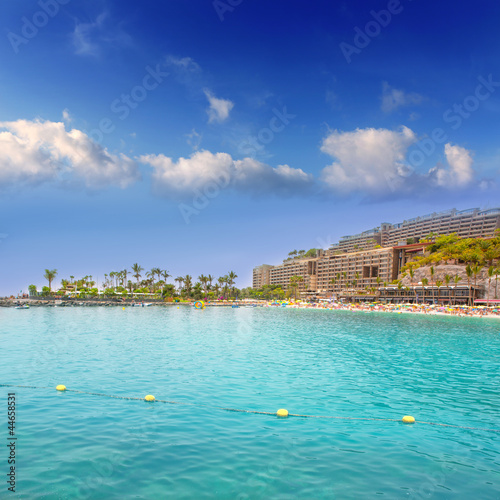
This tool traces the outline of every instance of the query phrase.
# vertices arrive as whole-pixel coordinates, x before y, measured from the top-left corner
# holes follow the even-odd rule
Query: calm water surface
[[[495,320],[279,309],[256,309],[126,308],[45,308],[25,310],[0,309],[0,383],[48,387],[44,389],[17,388],[17,494],[10,494],[3,479],[0,498],[53,499],[129,499],[190,498],[253,499],[329,498],[348,499],[375,498],[500,499],[500,433],[397,422],[278,417],[217,410],[215,406],[274,412],[285,407],[292,413],[349,417],[399,418],[409,414],[418,420],[481,428],[500,429],[500,322]],[[57,384],[84,391],[136,397],[152,394],[161,399],[189,404],[179,405],[107,398],[54,390]],[[7,441],[7,388],[0,388],[4,419],[0,439]],[[5,479],[7,463],[5,454],[0,471]]]

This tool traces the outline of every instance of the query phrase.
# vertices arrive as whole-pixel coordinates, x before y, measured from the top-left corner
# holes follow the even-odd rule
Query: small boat
[[[19,305],[14,308],[16,309],[28,309],[30,308],[29,305]]]

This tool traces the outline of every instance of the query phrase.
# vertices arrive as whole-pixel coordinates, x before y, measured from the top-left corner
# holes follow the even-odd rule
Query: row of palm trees
[[[350,282],[347,278],[348,276],[346,271],[338,272],[335,278],[330,279],[330,285],[332,283],[334,292],[341,293],[343,289],[345,292],[349,289],[357,287],[360,279],[360,275],[359,272],[356,272],[353,279]],[[376,279],[377,284],[379,285],[381,281],[378,276]],[[373,290],[369,287],[366,288],[370,291]]]
[[[183,295],[190,296],[193,289],[199,283],[203,291],[205,297],[207,300],[211,291],[215,297],[219,297],[222,292],[222,298],[228,298],[235,295],[235,280],[238,276],[232,270],[226,275],[216,278],[210,274],[206,276],[202,274],[198,277],[198,283],[193,285],[193,278],[189,275],[176,277],[174,280],[178,283],[178,289],[180,294]]]
[[[463,278],[457,274],[454,277],[449,274],[445,274],[442,280],[437,280],[435,266],[429,266],[429,278],[424,278],[420,281],[423,286],[432,285],[432,300],[435,301],[435,291],[434,284],[438,289],[438,301],[440,292],[439,287],[444,285],[449,286],[452,282],[456,286]],[[347,281],[347,272],[337,273],[336,277],[331,279],[330,283],[336,292],[348,291],[351,288],[356,288],[360,279],[360,275],[357,271],[352,281]],[[478,263],[472,265],[468,264],[465,268],[465,272],[468,280],[468,304],[472,306],[472,279],[474,279],[474,289],[477,289],[477,279],[484,267]],[[495,299],[498,299],[498,278],[500,275],[500,268],[490,265],[487,270],[488,278],[488,297],[490,297],[491,287],[494,278]],[[410,285],[414,286],[414,268],[409,266],[407,273],[410,278]],[[404,288],[401,280],[394,281],[400,291]],[[365,288],[367,292],[375,293],[377,288],[369,286]],[[454,287],[452,297],[450,297],[450,301],[456,302],[456,290]],[[292,277],[290,286],[296,288],[296,283],[291,282],[297,277]],[[381,283],[381,280],[379,276],[375,279],[378,287]],[[383,281],[383,286],[387,287],[388,283]],[[410,290],[407,286],[405,289]]]
[[[463,278],[456,273],[453,277],[446,273],[441,281],[436,279],[436,272],[434,266],[429,266],[429,279],[424,277],[421,281],[422,285],[426,286],[430,283],[432,286],[432,297],[434,303],[434,284],[438,289],[438,302],[440,292],[439,287],[444,285],[449,286],[453,280],[455,287],[462,279]],[[465,273],[467,278],[468,294],[468,305],[472,305],[472,279],[474,279],[474,290],[477,289],[477,278],[485,267],[477,262],[473,264],[467,264],[465,267]],[[490,265],[487,270],[488,282],[488,299],[491,294],[491,288],[492,280],[495,279],[495,299],[498,299],[498,278],[500,275],[500,266]],[[407,272],[410,278],[411,284],[413,284],[414,272],[414,267],[409,267]],[[453,292],[454,303],[456,297],[454,287]]]
[[[472,279],[474,279],[474,289],[477,289],[477,278],[485,267],[487,268],[488,286],[488,301],[491,294],[491,285],[493,278],[495,282],[495,299],[498,299],[498,278],[500,274],[500,231],[496,230],[494,236],[490,238],[460,238],[455,234],[438,237],[427,249],[427,255],[406,264],[402,271],[407,272],[412,279],[415,269],[422,266],[429,266],[430,282],[439,286],[442,281],[435,280],[434,264],[442,264],[446,265],[450,262],[457,264],[464,264],[468,287],[468,304],[472,306]],[[444,282],[448,285],[451,279],[447,273],[444,277]],[[461,280],[456,275],[454,279]]]
[[[174,285],[167,283],[168,278],[172,276],[169,271],[156,267],[144,273],[145,269],[137,263],[133,263],[130,270],[112,271],[104,275],[105,279],[102,285],[107,293],[122,292],[127,290],[141,292],[146,291],[152,293],[160,292],[173,295],[176,291]],[[177,285],[179,295],[190,297],[193,291],[200,288],[207,299],[211,291],[215,297],[219,297],[222,292],[224,299],[236,294],[235,281],[238,276],[233,270],[226,275],[216,278],[210,274],[206,276],[202,273],[198,278],[198,282],[194,282],[191,275],[179,276],[174,279]],[[61,280],[62,288],[66,289],[70,284],[75,291],[92,288],[96,285],[91,276],[86,276],[76,280],[74,276],[70,276],[70,280]],[[48,282],[48,288],[50,292],[52,283],[57,275],[57,270],[46,269],[44,277]],[[130,280],[129,276],[135,278],[135,284]]]

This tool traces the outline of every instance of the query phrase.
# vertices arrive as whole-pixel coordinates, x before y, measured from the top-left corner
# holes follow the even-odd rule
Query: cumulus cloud
[[[181,198],[192,195],[196,192],[214,186],[219,189],[228,188],[241,192],[256,194],[273,193],[283,195],[290,195],[304,192],[311,188],[314,182],[312,176],[299,169],[292,168],[287,165],[281,165],[275,168],[250,158],[235,160],[227,153],[213,153],[206,150],[193,153],[189,158],[180,158],[176,161],[164,155],[145,155],[138,158],[141,162],[153,168],[152,180],[154,189],[157,194],[170,197]]]
[[[456,188],[464,187],[468,185],[472,182],[474,177],[473,160],[470,152],[466,149],[459,146],[448,144],[445,145],[445,156],[449,167],[438,165],[429,171],[429,175],[434,181],[436,185],[441,187]]]
[[[62,122],[18,120],[11,122],[0,122],[0,187],[17,183],[33,184],[64,179],[68,177],[82,180],[87,187],[98,188],[114,185],[125,188],[140,177],[136,162],[127,156],[111,154],[104,148],[90,139],[85,133],[76,129],[67,130]]]
[[[333,131],[323,141],[321,150],[334,158],[335,162],[324,168],[321,174],[321,178],[326,184],[337,192],[346,193],[357,191],[380,194],[396,188],[403,183],[408,174],[408,167],[405,162],[405,158],[408,147],[418,139],[413,131],[404,126],[398,131],[371,128],[360,129],[350,132]]]
[[[424,97],[416,93],[407,93],[402,90],[396,89],[390,86],[387,82],[383,82],[381,101],[381,110],[386,113],[391,113],[399,108],[414,105],[419,105],[424,101]]]
[[[209,107],[207,111],[209,118],[209,123],[216,122],[220,123],[226,120],[229,116],[230,112],[234,106],[234,103],[229,100],[218,98],[213,95],[208,89],[204,89],[204,92],[209,102]]]

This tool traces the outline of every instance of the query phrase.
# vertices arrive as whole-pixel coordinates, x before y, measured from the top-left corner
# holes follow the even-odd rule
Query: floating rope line
[[[273,416],[282,416],[304,418],[310,418],[340,420],[374,421],[397,422],[401,422],[401,419],[386,418],[364,417],[330,416],[322,415],[297,414],[289,413],[285,410],[278,410],[278,412],[270,412],[231,408],[200,403],[182,402],[157,399],[152,396],[146,396],[147,400],[143,397],[135,397],[115,395],[85,391],[73,389],[68,389],[64,386],[57,386],[58,391],[70,392],[87,395],[115,399],[137,401],[152,401],[160,403],[176,405],[202,407],[224,411],[231,412],[254,414]],[[500,429],[481,428],[477,427],[421,421],[417,420],[410,420],[406,422],[435,426],[469,430],[500,433]],[[52,390],[52,387],[33,386],[6,384],[0,384],[0,387],[38,389]]]

